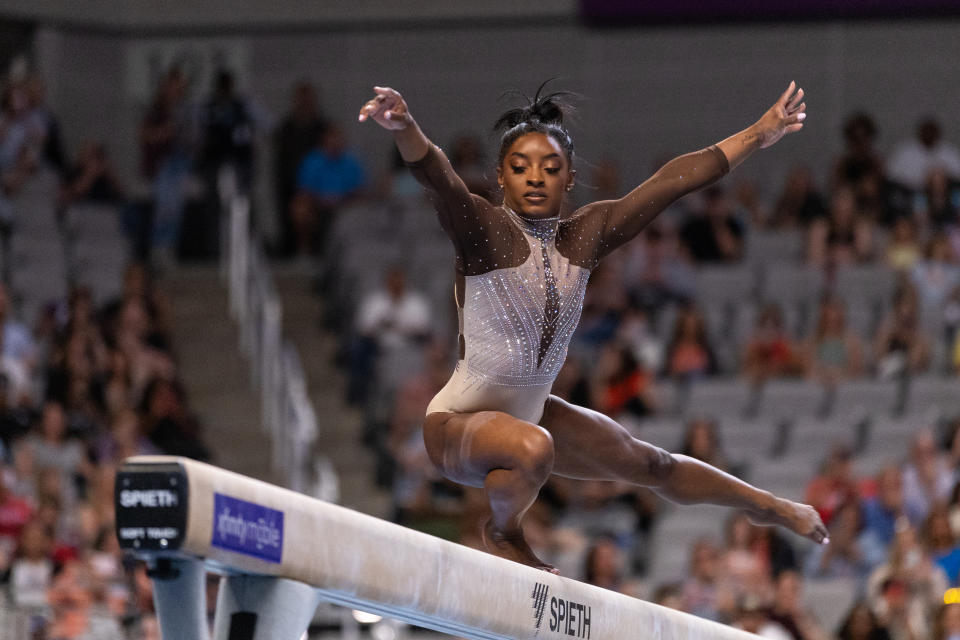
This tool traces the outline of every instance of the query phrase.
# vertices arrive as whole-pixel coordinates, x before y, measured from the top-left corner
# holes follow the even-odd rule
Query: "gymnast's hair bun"
[[[565,113],[572,111],[572,106],[564,99],[572,93],[560,91],[543,94],[544,87],[554,79],[550,79],[541,84],[532,100],[524,94],[519,94],[529,102],[528,106],[514,108],[505,112],[498,118],[493,127],[494,131],[506,131],[522,123],[539,123],[545,125],[562,125]]]

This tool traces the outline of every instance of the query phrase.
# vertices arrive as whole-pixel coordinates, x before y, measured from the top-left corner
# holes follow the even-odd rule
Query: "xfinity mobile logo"
[[[246,520],[242,514],[231,515],[229,507],[217,514],[216,535],[223,541],[233,538],[242,548],[249,543],[255,546],[258,551],[268,547],[276,548],[280,546],[281,531],[272,523],[260,518],[254,521]]]
[[[214,499],[212,545],[223,549],[248,555],[275,563],[280,563],[282,558],[284,523],[284,515],[281,511],[221,494],[215,492]]]
[[[535,626],[536,630],[535,637],[539,633],[549,597],[549,612],[550,610],[549,630],[561,635],[590,640],[591,616],[591,606],[549,595],[549,586],[537,582],[531,594]]]

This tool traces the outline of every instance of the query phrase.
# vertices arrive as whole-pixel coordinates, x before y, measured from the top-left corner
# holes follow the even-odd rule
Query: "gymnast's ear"
[[[568,173],[568,177],[567,182],[566,189],[568,192],[572,190],[575,184],[576,170],[571,168]]]
[[[502,165],[498,164],[496,168],[498,186],[502,189],[503,187],[503,172]]]

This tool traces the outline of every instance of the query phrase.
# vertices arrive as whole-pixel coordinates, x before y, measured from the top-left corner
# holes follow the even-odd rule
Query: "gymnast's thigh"
[[[543,461],[545,451],[549,451],[549,460],[553,460],[553,443],[549,433],[542,427],[498,411],[481,411],[468,413],[450,412],[432,412],[427,415],[424,424],[424,440],[429,458],[444,476],[453,481],[470,486],[483,487],[487,474],[494,469],[528,469],[532,464]]]
[[[562,476],[587,480],[620,480],[648,486],[657,485],[664,466],[669,466],[672,457],[666,451],[635,438],[622,426],[609,417],[596,411],[575,405],[552,395],[546,401],[544,413],[540,423],[554,438],[555,458],[553,472]]]

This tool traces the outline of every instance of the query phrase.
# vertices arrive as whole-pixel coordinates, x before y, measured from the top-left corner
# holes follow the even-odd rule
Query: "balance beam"
[[[232,472],[184,458],[168,456],[129,457],[116,476],[116,531],[122,547],[149,561],[155,585],[161,628],[174,628],[182,640],[206,637],[204,612],[195,611],[204,569],[247,578],[259,586],[259,625],[284,619],[300,630],[288,638],[298,640],[321,599],[464,637],[480,639],[552,638],[684,640],[696,638],[745,639],[756,636],[697,617],[528,567]],[[219,611],[214,636],[287,639],[268,629],[242,636],[222,630]],[[243,624],[245,604],[231,600],[221,587],[220,606],[232,606],[232,624]],[[295,600],[303,603],[295,624],[290,623],[292,613],[275,613]]]

